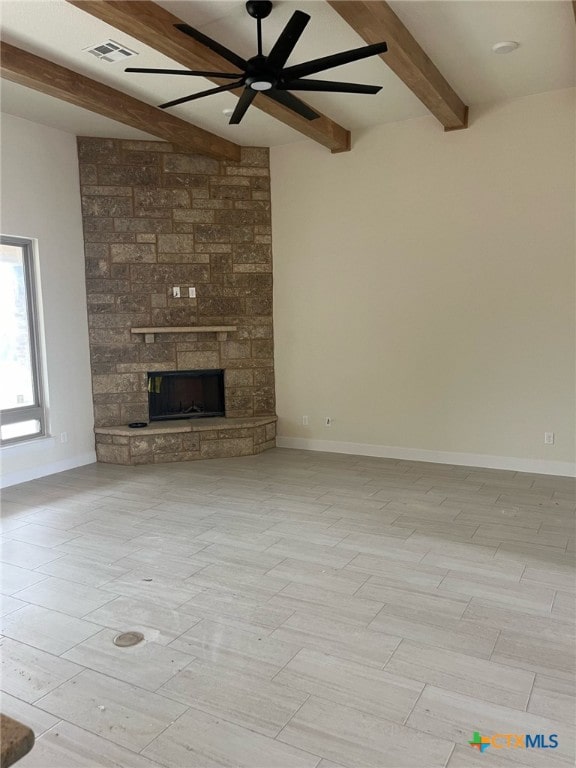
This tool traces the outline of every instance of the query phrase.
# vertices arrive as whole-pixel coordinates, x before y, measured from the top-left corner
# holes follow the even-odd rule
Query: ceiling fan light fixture
[[[274,86],[271,82],[264,80],[255,80],[248,85],[252,90],[259,91],[264,91],[269,90]]]

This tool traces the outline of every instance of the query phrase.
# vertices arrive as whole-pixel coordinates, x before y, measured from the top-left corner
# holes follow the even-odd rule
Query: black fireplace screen
[[[148,372],[149,421],[176,419],[184,419],[225,415],[224,390],[224,370],[193,370],[191,371],[162,371]]]

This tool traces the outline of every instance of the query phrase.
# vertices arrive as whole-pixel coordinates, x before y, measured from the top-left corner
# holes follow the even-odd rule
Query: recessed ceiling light
[[[226,116],[228,117],[231,116],[234,110],[231,108],[227,108],[221,111]]]
[[[510,53],[514,51],[518,48],[520,44],[515,41],[504,41],[496,43],[492,47],[492,51],[497,54],[506,54]]]

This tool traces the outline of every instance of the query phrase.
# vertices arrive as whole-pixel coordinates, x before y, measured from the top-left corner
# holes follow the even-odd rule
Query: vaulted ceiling
[[[381,40],[388,42],[390,53],[323,72],[321,78],[383,85],[377,96],[318,93],[298,94],[323,116],[310,124],[258,95],[262,109],[251,108],[240,125],[230,127],[222,110],[234,108],[236,95],[222,93],[160,112],[166,139],[177,140],[188,131],[192,147],[232,158],[235,144],[270,146],[310,138],[335,151],[346,151],[352,135],[377,124],[435,114],[438,130],[464,127],[466,106],[498,101],[574,85],[574,14],[571,0],[393,0],[345,1],[276,0],[271,16],[263,22],[264,49],[268,51],[296,8],[312,17],[288,64],[293,64]],[[171,26],[173,15],[247,58],[255,54],[257,24],[246,13],[243,0],[161,0],[157,2],[85,0],[1,0],[2,39],[5,43],[5,78],[2,82],[2,111],[84,135],[144,138],[161,136],[155,122],[157,104],[213,86],[207,79],[124,73],[124,66],[215,69],[216,60]],[[126,62],[105,63],[85,51],[111,38],[139,54]],[[520,42],[518,51],[506,56],[493,54],[490,46],[506,39]],[[89,96],[107,107],[95,115]],[[34,57],[59,65],[53,68]],[[126,114],[135,118],[126,126]],[[62,102],[66,88],[71,97]]]

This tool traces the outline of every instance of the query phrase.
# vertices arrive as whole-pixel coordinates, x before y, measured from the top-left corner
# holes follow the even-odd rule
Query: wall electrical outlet
[[[328,416],[326,416],[324,420],[324,423],[325,427],[331,427],[333,422],[332,418]]]
[[[175,298],[180,298],[181,293],[180,292],[180,288],[179,286],[175,286],[172,290],[172,296]]]
[[[309,426],[309,418],[307,415],[303,415],[302,418],[302,425],[305,426]]]
[[[196,298],[196,288],[194,287],[189,287],[188,290],[188,294],[189,298]]]
[[[555,437],[554,432],[545,432],[544,435],[544,444],[549,445],[553,445],[555,440]]]

